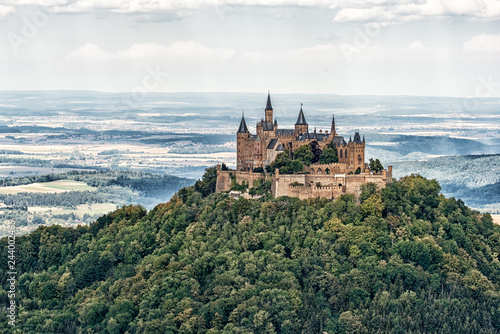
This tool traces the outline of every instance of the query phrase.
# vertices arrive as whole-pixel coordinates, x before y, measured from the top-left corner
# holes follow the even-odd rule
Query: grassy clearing
[[[97,203],[95,204],[86,204],[78,205],[75,210],[58,207],[43,207],[39,206],[29,207],[28,210],[31,213],[35,213],[39,214],[50,215],[69,214],[73,213],[80,218],[86,213],[91,215],[96,214],[105,214],[116,209],[118,207],[112,203]]]
[[[98,188],[88,186],[85,182],[76,181],[70,180],[59,180],[50,182],[42,183],[35,183],[27,185],[16,186],[8,187],[0,187],[0,194],[12,194],[24,192],[41,193],[60,193],[68,191],[86,191],[84,190],[94,191]]]

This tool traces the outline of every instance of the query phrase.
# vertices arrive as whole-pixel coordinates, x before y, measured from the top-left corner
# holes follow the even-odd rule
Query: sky
[[[116,92],[254,92],[362,95],[403,95],[481,97],[500,97],[500,0],[357,0],[337,1],[315,0],[16,0],[0,0],[0,90],[90,90]]]

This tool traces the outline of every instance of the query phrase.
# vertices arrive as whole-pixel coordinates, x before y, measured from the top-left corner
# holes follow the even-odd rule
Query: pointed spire
[[[240,133],[246,133],[250,132],[248,130],[244,116],[244,114],[242,111],[242,116],[239,128],[237,132]]]
[[[333,115],[332,113],[332,125],[336,124],[335,123],[334,113]]]
[[[350,142],[352,142],[352,136],[350,135],[349,143]]]
[[[270,91],[268,91],[268,95],[267,99],[266,110],[273,110],[270,97]]]
[[[361,138],[359,132],[359,130],[355,130],[355,132],[353,140],[356,143],[361,143]]]
[[[363,140],[361,141],[365,142],[365,135],[363,135]]]
[[[295,125],[307,125],[307,123],[303,112],[302,107],[303,104],[301,102],[301,107],[297,121]]]

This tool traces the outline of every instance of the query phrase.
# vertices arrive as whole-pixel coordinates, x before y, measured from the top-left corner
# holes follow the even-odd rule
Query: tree
[[[376,184],[372,182],[370,182],[363,184],[361,187],[361,193],[359,197],[360,202],[362,203],[372,195],[376,193],[378,188]]]
[[[312,162],[313,164],[314,154],[310,145],[301,145],[294,153],[294,160],[296,160],[301,161],[303,164],[310,165]]]
[[[378,173],[382,171],[384,167],[383,166],[379,160],[380,159],[373,160],[373,158],[370,158],[369,161],[369,167],[373,172]]]
[[[321,148],[319,146],[318,142],[315,140],[310,143],[311,150],[313,154],[312,164],[313,163],[317,163],[320,159],[322,152]]]
[[[288,150],[286,150],[283,152],[278,154],[275,159],[271,164],[268,170],[272,172],[277,168],[280,168],[280,173],[285,174],[290,174],[296,172],[302,171],[303,167],[303,163],[298,160],[293,160],[290,158]]]
[[[323,164],[337,163],[338,161],[337,150],[333,148],[328,147],[324,149],[323,150],[319,161],[322,165]]]
[[[382,198],[380,194],[371,194],[361,205],[361,210],[362,214],[366,217],[372,215],[374,215],[381,218],[384,207],[382,200]]]
[[[201,193],[203,197],[205,197],[215,192],[216,188],[217,176],[217,168],[214,166],[206,169],[204,174],[202,177],[202,179],[197,181],[194,186],[195,191],[197,191]]]

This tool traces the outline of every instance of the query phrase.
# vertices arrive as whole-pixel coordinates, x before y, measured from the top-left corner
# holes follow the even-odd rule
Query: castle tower
[[[362,173],[366,172],[365,171],[365,139],[361,140],[361,138],[358,130],[356,129],[355,134],[353,139],[350,138],[348,145],[350,167],[352,167],[355,171],[358,167]]]
[[[250,132],[249,132],[243,113],[241,119],[239,128],[237,132],[237,170],[244,170],[248,162],[251,157],[251,151],[249,151],[248,143],[247,143],[250,136]]]
[[[305,118],[302,108],[302,104],[301,102],[301,107],[297,120],[295,124],[295,129],[298,134],[303,133],[307,133],[308,131],[308,125]]]
[[[337,136],[335,124],[335,120],[334,115],[332,115],[332,119],[331,134],[332,137],[336,137]]]
[[[267,102],[265,112],[265,122],[272,123],[273,121],[273,110],[270,97],[270,92],[268,92]]]

